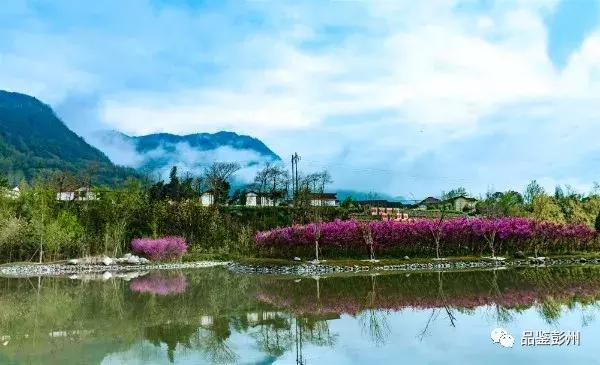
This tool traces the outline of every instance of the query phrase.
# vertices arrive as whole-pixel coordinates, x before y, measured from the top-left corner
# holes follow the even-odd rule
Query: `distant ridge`
[[[203,167],[215,161],[237,161],[243,166],[250,166],[268,161],[281,161],[280,157],[257,138],[232,132],[224,131],[213,133],[200,133],[184,135],[179,135],[167,133],[158,133],[140,136],[131,136],[115,131],[106,131],[101,137],[102,142],[99,146],[107,146],[111,144],[124,144],[133,147],[137,156],[135,167],[138,171],[146,173],[158,172],[163,174],[173,166],[178,166],[181,171],[197,172]]]
[[[56,115],[50,106],[31,96],[25,94],[0,90],[0,171],[8,176],[12,183],[17,183],[22,179],[29,180],[42,173],[48,173],[58,170],[67,171],[77,175],[90,171],[95,179],[95,183],[106,184],[114,184],[122,181],[128,176],[135,174],[134,170],[114,165],[104,153],[89,144],[82,138],[68,128]]]

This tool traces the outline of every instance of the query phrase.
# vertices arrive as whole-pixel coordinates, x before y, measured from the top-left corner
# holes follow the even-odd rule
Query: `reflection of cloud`
[[[181,273],[154,272],[147,275],[134,279],[130,282],[129,287],[132,291],[140,293],[155,294],[160,296],[164,296],[184,293],[187,287],[187,283],[185,275]]]

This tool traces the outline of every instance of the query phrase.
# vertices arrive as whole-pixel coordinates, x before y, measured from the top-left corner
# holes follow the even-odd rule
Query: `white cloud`
[[[296,150],[303,155],[306,168],[329,166],[338,186],[383,190],[392,194],[410,190],[419,195],[460,184],[480,192],[492,184],[501,189],[537,177],[546,181],[581,180],[581,187],[590,175],[574,168],[595,151],[595,143],[586,137],[599,134],[595,110],[600,98],[600,33],[591,33],[562,70],[557,70],[548,57],[547,29],[543,21],[557,1],[498,1],[485,10],[463,10],[464,2],[385,1],[321,4],[252,3],[245,6],[189,13],[170,7],[154,9],[149,5],[141,6],[139,19],[115,21],[125,34],[107,33],[104,39],[97,28],[83,35],[103,42],[86,43],[75,34],[28,37],[14,33],[15,39],[23,40],[21,47],[0,47],[0,66],[9,71],[0,72],[0,83],[60,102],[71,93],[92,91],[99,96],[98,117],[101,125],[137,135],[158,131],[185,133],[231,130],[259,137],[284,158]],[[245,23],[244,13],[255,14],[263,22]],[[44,39],[57,47],[58,52],[44,51]],[[512,149],[497,145],[487,148],[482,141],[494,144],[500,139]],[[572,129],[580,122],[585,133]],[[232,151],[215,151],[217,158]],[[156,33],[156,28],[168,30],[167,35]],[[96,47],[99,60],[92,59]],[[527,134],[537,134],[530,141]]]

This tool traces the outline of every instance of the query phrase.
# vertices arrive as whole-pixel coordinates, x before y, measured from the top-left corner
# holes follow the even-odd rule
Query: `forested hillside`
[[[82,138],[69,129],[56,115],[50,107],[33,97],[24,94],[0,91],[0,171],[7,175],[13,185],[23,179],[28,179],[58,170],[67,171],[80,176],[91,176],[96,184],[111,184],[118,183],[134,173],[132,169],[116,166],[100,151],[90,145]]]

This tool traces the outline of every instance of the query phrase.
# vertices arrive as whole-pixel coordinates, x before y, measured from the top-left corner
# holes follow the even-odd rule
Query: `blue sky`
[[[92,141],[95,130],[114,129],[136,135],[162,131],[182,134],[226,130],[257,136],[284,158],[297,151],[306,170],[328,167],[338,187],[420,197],[463,185],[475,195],[491,189],[522,189],[529,180],[536,179],[549,188],[557,184],[568,184],[584,192],[600,177],[600,146],[597,142],[600,131],[600,58],[599,3],[593,0],[461,1],[358,1],[348,2],[296,1],[258,2],[224,1],[108,0],[99,2],[4,0],[0,9],[0,88],[31,94],[52,105],[69,126]],[[109,155],[119,162],[127,162],[127,155],[113,151]]]

